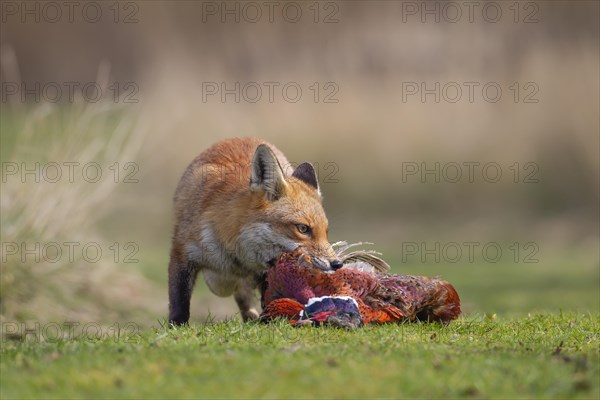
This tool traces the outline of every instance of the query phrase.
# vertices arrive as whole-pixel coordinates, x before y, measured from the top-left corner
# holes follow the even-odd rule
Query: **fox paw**
[[[253,308],[250,309],[242,312],[241,311],[242,318],[244,322],[257,320],[259,318],[259,314],[257,310]]]

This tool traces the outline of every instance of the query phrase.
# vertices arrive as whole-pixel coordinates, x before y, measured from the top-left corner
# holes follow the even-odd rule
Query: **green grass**
[[[461,397],[494,398],[600,398],[600,315],[597,240],[593,232],[589,247],[559,240],[540,243],[539,263],[512,262],[509,250],[501,262],[418,263],[415,257],[404,263],[392,233],[381,244],[394,273],[439,276],[456,286],[466,315],[449,326],[421,324],[370,326],[352,333],[333,329],[293,328],[283,321],[269,325],[241,324],[238,320],[197,324],[211,311],[220,318],[235,315],[234,299],[220,299],[210,293],[200,278],[192,300],[192,327],[184,329],[149,329],[156,319],[165,317],[167,305],[166,277],[171,223],[171,208],[171,190],[164,190],[160,178],[152,177],[122,191],[111,187],[106,220],[94,220],[101,208],[93,200],[69,214],[69,226],[53,213],[44,215],[49,227],[62,227],[61,235],[51,234],[50,241],[65,241],[81,235],[95,241],[97,237],[123,242],[134,240],[140,243],[139,263],[134,264],[62,265],[60,271],[41,265],[14,263],[1,282],[0,398],[334,398]],[[37,122],[40,129],[30,128],[41,140],[25,141],[24,154],[34,160],[79,160],[90,142],[70,123],[68,115],[78,121],[76,109],[71,116],[58,110],[34,120],[23,115],[21,120],[0,119],[2,142],[0,158],[8,162],[21,135],[20,124]],[[134,319],[143,330],[132,335],[126,330],[117,338],[114,328],[104,328],[105,337],[100,340],[77,336],[68,340],[36,340],[35,321],[70,320],[86,321],[95,320],[107,325]],[[106,125],[90,124],[89,138],[99,137],[105,127],[108,136],[118,119],[110,113],[101,114]],[[51,152],[53,142],[60,151],[68,135],[70,131],[83,147],[71,153]],[[14,219],[2,214],[2,229],[11,229],[28,214],[13,209]],[[13,241],[43,240],[42,232],[24,229]],[[25,319],[34,330],[25,336],[6,333]],[[37,196],[43,206],[56,198],[57,186],[45,185],[50,190]],[[141,163],[143,172],[160,170],[165,161],[154,157],[154,163]],[[31,198],[17,180],[13,191],[31,204]],[[145,193],[169,191],[155,203],[148,203]],[[123,157],[118,153],[82,161],[118,160]],[[357,217],[361,237],[379,229],[364,229]],[[141,273],[143,280],[127,280],[129,272]],[[339,201],[356,202],[345,191]],[[51,325],[41,325],[42,333],[54,333]],[[519,234],[538,238],[536,230]],[[76,191],[66,201],[83,197]],[[336,239],[346,239],[347,232],[341,231]],[[496,236],[480,240],[498,240]]]
[[[101,340],[83,338],[35,343],[31,334],[25,341],[18,337],[4,337],[1,352],[1,398],[108,398],[125,397],[148,398],[331,398],[402,397],[565,398],[597,398],[600,394],[600,316],[596,314],[561,313],[532,315],[515,319],[508,319],[478,316],[466,316],[447,326],[432,324],[415,324],[371,326],[352,332],[329,328],[293,328],[282,320],[269,325],[243,324],[235,320],[168,330],[162,328],[116,336],[113,329]]]

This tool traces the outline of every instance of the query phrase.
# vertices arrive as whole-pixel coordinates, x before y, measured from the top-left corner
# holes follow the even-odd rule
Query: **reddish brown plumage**
[[[349,296],[355,299],[364,323],[381,323],[419,320],[449,322],[460,315],[460,299],[454,287],[447,282],[434,278],[418,276],[375,273],[345,267],[333,273],[325,273],[313,268],[303,267],[303,255],[298,252],[282,255],[276,266],[270,269],[267,275],[267,285],[264,295],[264,309],[263,316],[266,320],[282,316],[293,321],[298,320],[300,312],[311,298],[326,296]]]

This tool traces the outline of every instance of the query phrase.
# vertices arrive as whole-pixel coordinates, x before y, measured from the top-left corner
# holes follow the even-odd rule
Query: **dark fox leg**
[[[195,282],[199,269],[197,264],[188,261],[173,247],[171,253],[171,257],[169,265],[169,325],[184,325],[188,323],[190,314],[190,300]]]

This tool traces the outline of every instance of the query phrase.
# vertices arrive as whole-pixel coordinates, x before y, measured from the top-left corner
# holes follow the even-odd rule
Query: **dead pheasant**
[[[363,324],[397,322],[418,320],[448,322],[457,318],[461,311],[459,297],[452,285],[439,279],[419,276],[388,274],[381,272],[388,269],[388,265],[372,253],[366,252],[354,252],[341,257],[344,261],[344,267],[332,273],[328,273],[309,267],[310,259],[299,250],[282,255],[276,265],[268,271],[263,296],[263,311],[262,319],[267,321],[279,317],[288,318],[294,325],[325,323],[347,328],[354,328]],[[343,243],[342,253],[350,247]]]

